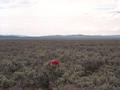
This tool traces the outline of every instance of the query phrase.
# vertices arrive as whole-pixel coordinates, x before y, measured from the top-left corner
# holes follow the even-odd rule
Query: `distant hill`
[[[13,35],[0,35],[0,39],[13,39],[17,38],[15,39],[19,38],[17,39],[22,38],[27,38],[27,36],[23,36]]]
[[[29,36],[25,36],[11,35],[0,35],[0,39],[33,39],[31,38],[36,39],[108,39],[106,38],[111,39],[116,39],[114,38],[119,39],[120,39],[120,35],[56,35],[42,36],[32,36],[34,37]]]
[[[42,36],[39,38],[46,38],[47,40],[47,38],[60,39],[89,39],[89,38],[93,39],[91,38],[96,39],[94,38],[98,39],[96,38],[100,39],[104,38],[102,39],[107,38],[112,38],[110,39],[115,38],[120,38],[120,35],[103,35],[105,36],[99,35],[55,35],[51,36]]]

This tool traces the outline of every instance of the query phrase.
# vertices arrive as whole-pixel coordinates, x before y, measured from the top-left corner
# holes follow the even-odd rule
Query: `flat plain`
[[[120,39],[0,39],[0,89],[3,90],[59,90],[112,90],[120,90]],[[47,67],[44,65],[53,59],[59,59],[60,61],[60,68],[49,66],[51,67]]]

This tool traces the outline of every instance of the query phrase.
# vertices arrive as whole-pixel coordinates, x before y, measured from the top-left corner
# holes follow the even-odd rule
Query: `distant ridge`
[[[104,38],[102,39],[107,38],[112,38],[110,39],[115,38],[120,38],[120,35],[103,35],[105,36],[101,35],[54,35],[50,36],[42,36],[39,38],[46,38],[47,40],[47,38],[60,39],[87,39],[92,38],[90,39],[94,38],[98,39],[96,38],[100,39]]]
[[[41,36],[26,36],[12,35],[0,35],[0,39],[33,39],[31,38],[36,39],[108,39],[106,38],[111,39],[116,39],[114,38],[119,39],[120,39],[120,35],[55,35]]]
[[[27,38],[27,36],[23,36],[15,35],[0,35],[0,39],[8,39],[21,38]]]

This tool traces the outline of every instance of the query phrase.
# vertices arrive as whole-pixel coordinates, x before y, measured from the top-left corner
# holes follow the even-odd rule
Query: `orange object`
[[[59,66],[57,67],[60,67],[60,61],[56,59],[53,60],[47,64],[45,65],[47,66],[52,64],[55,63]]]

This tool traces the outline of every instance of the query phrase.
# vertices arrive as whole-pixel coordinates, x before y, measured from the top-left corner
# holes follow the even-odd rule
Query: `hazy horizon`
[[[0,35],[16,35],[33,36],[37,36],[56,35],[77,35],[81,34],[86,35],[120,35],[120,0],[0,0]]]
[[[56,35],[60,36],[73,35],[82,35],[95,36],[118,36],[119,35],[120,37],[120,34],[109,34],[111,35],[107,34],[52,34],[48,35],[50,34],[46,35],[25,35],[15,34],[0,34],[0,36],[26,36],[30,37],[28,36],[32,37],[33,36],[33,37],[46,36],[58,36]]]

